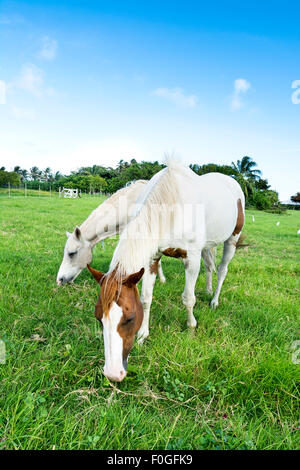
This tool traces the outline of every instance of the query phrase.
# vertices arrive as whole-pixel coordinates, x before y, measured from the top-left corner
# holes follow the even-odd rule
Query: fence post
[[[24,185],[24,189],[25,197],[27,197],[27,184],[25,181]]]
[[[10,182],[8,182],[8,190],[9,198],[11,196],[10,187]]]

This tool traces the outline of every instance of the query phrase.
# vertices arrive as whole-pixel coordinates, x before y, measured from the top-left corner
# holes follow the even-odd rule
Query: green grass
[[[210,298],[204,291],[205,281],[203,269],[196,284],[197,303],[195,309],[198,326],[195,334],[187,330],[185,310],[181,302],[184,280],[184,267],[178,260],[162,259],[167,281],[165,285],[156,284],[150,322],[150,338],[141,346],[135,344],[129,362],[128,377],[118,386],[109,383],[102,374],[104,355],[101,329],[93,314],[99,288],[86,269],[73,284],[58,288],[55,281],[65,242],[65,232],[84,220],[99,203],[99,198],[86,198],[79,200],[63,200],[56,198],[17,198],[0,199],[0,338],[5,342],[7,354],[6,364],[0,364],[0,449],[291,449],[299,448],[299,393],[300,365],[292,362],[292,343],[299,339],[300,237],[295,234],[300,227],[300,212],[291,212],[282,216],[251,211],[246,214],[246,231],[252,247],[238,252],[229,267],[229,272],[221,293],[219,309],[212,311],[209,307]],[[95,250],[93,266],[102,270],[107,270],[117,240],[106,240],[104,252],[99,245]]]
[[[10,197],[14,197],[18,196],[25,197],[25,191],[24,187],[20,188],[10,188],[10,190],[7,188],[0,188],[0,198],[5,197],[3,198]],[[26,197],[50,197],[50,192],[48,191],[36,190],[26,189]],[[58,197],[58,193],[57,193],[53,191],[51,193],[51,197]]]

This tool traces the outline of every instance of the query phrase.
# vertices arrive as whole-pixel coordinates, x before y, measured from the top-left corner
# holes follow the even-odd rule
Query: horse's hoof
[[[210,306],[214,311],[218,306],[218,301],[216,301],[212,300],[210,304]]]
[[[197,322],[195,319],[193,320],[192,321],[187,323],[188,328],[192,329],[192,330],[196,328],[197,326]]]
[[[160,282],[160,283],[164,284],[166,281],[166,280],[165,276],[163,276],[159,278]]]

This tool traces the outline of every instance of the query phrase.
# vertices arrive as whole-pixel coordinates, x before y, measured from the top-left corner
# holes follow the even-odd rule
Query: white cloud
[[[39,57],[46,60],[52,60],[56,58],[57,52],[57,41],[48,37],[49,36],[45,36],[42,40],[42,47],[39,53]]]
[[[233,94],[231,98],[230,106],[232,111],[238,110],[242,108],[244,103],[243,102],[241,95],[246,93],[250,88],[251,86],[250,82],[245,79],[241,78],[234,80],[234,90]]]
[[[5,81],[0,80],[0,105],[2,104],[6,104],[6,85]]]
[[[12,93],[13,95],[16,90],[21,90],[31,94],[38,98],[50,96],[52,97],[57,95],[56,91],[51,87],[46,87],[44,81],[42,70],[33,64],[27,64],[22,67],[18,76],[12,81],[6,84],[0,80],[0,104],[5,102],[5,94]],[[18,118],[35,119],[35,114],[32,110],[20,108],[13,105],[10,110],[14,117]]]
[[[32,94],[37,97],[41,97],[43,93],[42,91],[43,79],[42,72],[39,68],[32,64],[29,64],[22,67],[20,76],[13,85],[28,92]]]
[[[11,112],[14,117],[18,119],[33,120],[35,119],[35,112],[31,109],[21,108],[13,105],[11,108]]]
[[[234,83],[234,87],[236,92],[245,92],[250,88],[251,84],[245,79],[236,79]]]
[[[300,104],[300,80],[294,80],[292,83],[292,88],[297,90],[294,92],[293,93],[291,99],[293,104]]]
[[[171,102],[184,107],[188,107],[192,108],[196,106],[198,99],[196,95],[189,95],[185,94],[181,88],[177,87],[175,88],[159,88],[153,91],[152,95],[158,96]]]

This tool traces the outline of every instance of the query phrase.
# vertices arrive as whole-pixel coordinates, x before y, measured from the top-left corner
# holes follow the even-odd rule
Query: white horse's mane
[[[83,233],[87,232],[91,227],[95,228],[100,215],[102,216],[109,211],[112,205],[116,207],[119,201],[121,196],[128,196],[133,189],[137,186],[144,186],[149,182],[146,180],[138,180],[133,182],[127,186],[120,189],[107,199],[95,209],[92,212],[86,220],[81,224],[80,228]]]
[[[158,249],[158,244],[159,240],[163,235],[162,231],[168,229],[171,222],[172,214],[172,208],[180,202],[180,197],[176,179],[176,173],[182,173],[190,170],[174,160],[168,160],[166,168],[157,173],[147,185],[138,201],[140,205],[136,212],[134,217],[129,223],[121,234],[119,242],[116,248],[110,265],[109,274],[114,271],[116,278],[120,278],[124,276],[138,271],[149,263],[149,257],[154,256]]]

